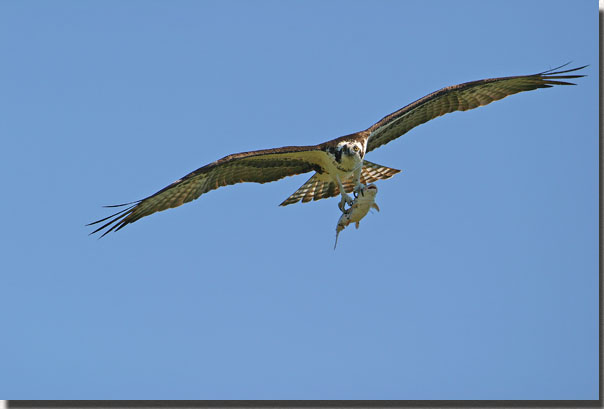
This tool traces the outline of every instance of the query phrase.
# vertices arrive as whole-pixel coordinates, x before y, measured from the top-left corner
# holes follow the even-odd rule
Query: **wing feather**
[[[322,171],[321,165],[323,157],[323,153],[318,146],[294,146],[288,147],[240,153],[228,156],[200,168],[190,173],[145,199],[121,205],[107,206],[112,207],[130,206],[112,215],[88,224],[93,225],[106,222],[91,233],[92,234],[105,230],[101,238],[110,232],[119,230],[127,225],[156,212],[176,207],[196,199],[203,194],[220,187],[245,182],[265,183],[275,181],[285,177],[312,171]]]
[[[578,78],[586,75],[567,74],[582,69],[587,66],[564,70],[558,70],[566,65],[533,75],[515,76],[485,79],[447,87],[432,93],[383,118],[367,130],[370,134],[367,147],[368,152],[401,136],[413,128],[430,120],[450,112],[467,110],[476,108],[519,92],[551,87],[555,85],[576,85],[573,83],[559,80]]]

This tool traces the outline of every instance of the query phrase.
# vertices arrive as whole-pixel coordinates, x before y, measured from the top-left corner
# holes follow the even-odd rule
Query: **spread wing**
[[[575,85],[577,84],[559,80],[583,77],[585,75],[567,74],[587,67],[585,66],[561,71],[557,71],[565,65],[538,74],[485,79],[447,87],[432,93],[408,105],[385,117],[368,129],[370,133],[367,148],[368,152],[401,136],[413,128],[430,120],[450,112],[463,111],[480,107],[515,93],[550,87],[554,85]]]
[[[305,203],[314,200],[318,200],[331,197],[336,196],[340,193],[339,188],[330,175],[326,174],[316,173],[295,192],[279,205],[284,206],[299,202]],[[375,181],[380,180],[388,179],[401,171],[383,166],[364,160],[363,165],[360,182],[366,185]],[[343,181],[344,190],[348,193],[352,192],[354,188],[354,183],[352,176]]]
[[[153,213],[176,207],[196,199],[201,195],[219,187],[244,182],[266,183],[278,180],[288,176],[305,173],[313,170],[320,171],[323,155],[322,151],[316,146],[295,146],[271,149],[240,153],[227,156],[200,168],[190,173],[154,194],[144,199],[129,203],[107,207],[128,207],[110,216],[87,225],[93,225],[106,222],[90,234],[94,234],[106,228],[101,237],[112,231],[117,231],[125,226]]]

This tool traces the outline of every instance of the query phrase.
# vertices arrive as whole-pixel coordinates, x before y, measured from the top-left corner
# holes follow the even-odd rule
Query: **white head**
[[[351,157],[356,157],[361,160],[363,159],[365,151],[365,147],[363,143],[359,141],[342,141],[336,146],[341,155],[345,155]]]

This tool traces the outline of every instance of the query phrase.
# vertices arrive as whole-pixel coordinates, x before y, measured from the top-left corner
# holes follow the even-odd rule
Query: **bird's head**
[[[356,141],[343,141],[338,145],[338,149],[340,150],[343,155],[350,157],[356,157],[359,159],[363,159],[364,155],[364,146],[362,142]]]

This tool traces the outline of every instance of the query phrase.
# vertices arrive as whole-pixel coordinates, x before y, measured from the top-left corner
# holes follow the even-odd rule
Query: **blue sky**
[[[5,399],[598,399],[598,152],[597,5],[595,1],[467,1],[212,1],[5,1],[0,3],[2,176],[1,299],[0,396]],[[344,229],[333,251],[338,199],[277,207],[310,176],[303,175],[264,185],[244,184],[216,190],[185,206],[151,216],[97,241],[85,224],[110,214],[100,206],[141,199],[200,166],[231,153],[279,146],[314,144],[366,128],[385,115],[441,87],[483,78],[541,72],[572,60],[572,66],[590,64],[576,87],[559,87],[519,94],[476,110],[446,115],[367,155],[367,160],[403,170],[391,180],[378,182],[380,212],[367,215],[359,229]]]

